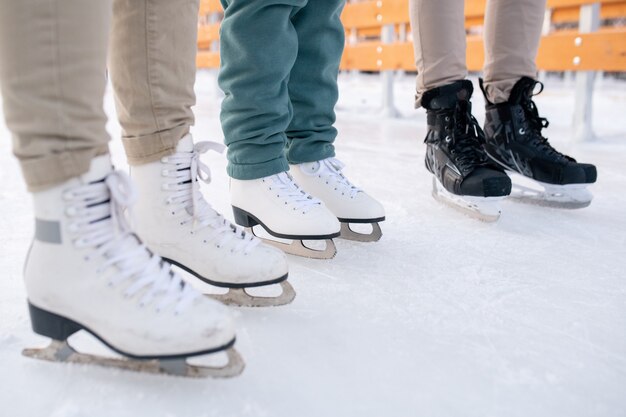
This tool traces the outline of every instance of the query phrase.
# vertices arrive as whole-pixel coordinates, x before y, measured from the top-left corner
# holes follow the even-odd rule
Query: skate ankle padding
[[[437,110],[454,108],[458,101],[469,101],[473,92],[473,86],[470,80],[459,80],[450,84],[428,90],[422,95],[421,106],[428,110]]]

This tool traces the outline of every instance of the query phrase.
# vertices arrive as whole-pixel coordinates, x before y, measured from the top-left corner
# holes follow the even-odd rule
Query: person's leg
[[[53,340],[48,348],[25,350],[27,356],[65,361],[76,360],[66,339],[82,329],[97,336],[119,353],[134,357],[191,356],[230,348],[234,342],[234,326],[227,310],[220,304],[200,296],[139,241],[124,219],[124,210],[132,199],[132,187],[124,173],[113,171],[106,147],[107,139],[102,101],[104,93],[107,43],[111,10],[111,2],[100,0],[0,0],[0,78],[7,125],[15,136],[16,149],[30,189],[34,191],[35,234],[24,268],[24,278],[32,327],[35,332]],[[89,362],[113,367],[116,363],[89,355]],[[241,372],[241,366],[232,366],[233,373]],[[118,366],[131,369],[128,361]]]
[[[326,0],[324,1],[311,1],[293,16],[291,20],[297,33],[298,45],[297,57],[290,74],[288,86],[289,96],[293,109],[293,117],[286,131],[288,142],[287,158],[290,164],[297,164],[316,161],[334,156],[333,142],[338,132],[333,126],[335,119],[334,108],[338,98],[337,76],[344,45],[344,29],[339,17],[346,0]]]
[[[290,73],[298,55],[298,37],[290,18],[309,0],[266,0],[260,1],[238,0],[222,0],[225,12],[221,28],[220,44],[221,64],[219,84],[226,95],[222,104],[221,120],[228,152],[228,174],[233,178],[241,180],[255,179],[287,171],[288,167],[285,151],[287,140],[285,133],[292,117],[293,112],[288,90]]]
[[[292,301],[294,294],[286,280],[288,267],[284,254],[273,248],[261,245],[251,236],[235,228],[210,206],[200,193],[198,181],[204,176],[199,160],[200,153],[210,149],[219,149],[222,144],[194,143],[188,130],[195,120],[191,108],[195,103],[194,86],[196,71],[198,0],[114,0],[114,15],[110,49],[111,75],[116,95],[116,103],[121,124],[124,130],[124,144],[131,167],[131,176],[140,190],[136,210],[134,229],[150,249],[173,263],[181,265],[201,280],[219,286],[238,288],[280,283],[286,290],[282,297],[257,299],[249,297],[240,290],[222,297],[222,300],[235,304],[254,305],[282,304]]]
[[[226,95],[222,105],[221,121],[228,150],[231,200],[236,222],[246,228],[260,224],[273,236],[294,240],[293,245],[274,244],[292,253],[316,257],[332,257],[335,251],[331,241],[324,252],[309,250],[297,242],[301,239],[325,240],[339,235],[339,223],[334,215],[318,200],[312,198],[301,189],[286,172],[289,168],[285,152],[287,141],[286,132],[294,114],[289,95],[290,74],[298,56],[298,35],[291,20],[304,6],[321,0],[222,0],[225,10],[225,16],[221,26],[221,67],[219,82]]]
[[[109,137],[105,129],[106,118],[102,106],[102,99],[106,82],[106,52],[110,15],[110,1],[59,0],[55,1],[1,0],[0,5],[0,78],[6,123],[14,138],[13,150],[20,162],[29,191],[42,190],[87,172],[93,157],[107,153]]]
[[[117,114],[123,130],[123,141],[129,163],[135,165],[158,160],[162,156],[173,153],[180,139],[187,134],[194,123],[194,116],[191,108],[195,103],[194,85],[196,71],[198,0],[113,0],[114,9],[109,54],[109,69],[115,93]]]
[[[545,12],[546,0],[488,0],[485,15],[484,40],[485,53],[484,74],[484,85],[487,97],[492,103],[501,103],[507,101],[514,85],[521,77],[537,78],[537,70],[535,62],[541,35],[543,21]]]
[[[481,85],[486,100],[485,135],[484,148],[491,158],[512,173],[514,188],[512,197],[542,205],[571,208],[588,207],[593,197],[586,187],[597,180],[597,168],[591,164],[579,163],[572,158],[557,151],[548,142],[541,131],[549,125],[547,119],[540,117],[534,98],[544,87],[536,80],[537,72],[535,62],[540,39],[546,0],[490,0],[487,8],[485,28],[486,59],[484,73],[485,78]],[[529,180],[520,178],[520,174],[535,181],[533,187],[527,187]]]
[[[464,0],[410,0],[410,15],[417,72],[415,108],[420,107],[423,93],[428,90],[465,79],[467,75],[466,62],[466,35],[464,27]]]
[[[496,201],[509,194],[511,184],[506,174],[490,166],[481,146],[482,130],[472,115],[471,100],[473,89],[471,81],[465,79],[467,75],[466,62],[466,35],[464,27],[464,2],[460,0],[410,0],[410,11],[415,50],[416,65],[418,72],[415,107],[424,107],[427,113],[426,158],[426,168],[433,174],[433,197],[483,220],[494,221],[499,218],[500,210]]]
[[[289,80],[289,94],[293,108],[293,118],[287,130],[288,144],[287,157],[291,165],[290,174],[303,189],[320,199],[342,223],[342,237],[362,241],[376,241],[382,236],[378,222],[385,220],[385,211],[380,203],[350,182],[343,171],[343,164],[335,158],[334,142],[337,132],[333,125],[335,121],[334,107],[338,98],[337,76],[344,44],[344,30],[340,17],[345,0],[327,0],[323,1],[311,1],[291,19],[298,35],[298,55]],[[347,226],[352,222],[373,224],[373,233],[366,235],[354,232]]]

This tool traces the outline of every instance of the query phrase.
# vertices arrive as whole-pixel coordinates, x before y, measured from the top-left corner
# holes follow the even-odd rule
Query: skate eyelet
[[[202,242],[206,244],[208,242],[206,240],[202,240],[204,241]]]
[[[448,116],[446,116],[445,119],[445,121],[450,121],[450,117]]]
[[[524,128],[520,128],[518,131],[520,135],[525,135],[526,132]]]
[[[168,170],[162,170],[161,172],[162,176],[167,176],[168,174]]]
[[[449,135],[445,137],[445,141],[446,143],[450,143],[452,139],[451,136],[450,137]]]

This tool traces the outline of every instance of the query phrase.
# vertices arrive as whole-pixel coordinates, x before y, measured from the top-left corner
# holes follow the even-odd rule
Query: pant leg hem
[[[29,192],[36,192],[45,190],[62,183],[70,179],[84,174],[89,171],[91,160],[98,156],[108,154],[109,152],[107,144],[99,147],[86,149],[75,150],[57,153],[41,158],[21,159],[20,164],[27,187]]]
[[[257,179],[288,171],[289,167],[286,158],[282,157],[267,162],[256,164],[237,164],[230,162],[227,167],[227,173],[232,178],[240,180],[250,180]]]
[[[137,137],[123,137],[122,140],[129,165],[139,165],[159,160],[162,157],[174,153],[177,145],[180,139],[189,133],[189,125],[185,125],[177,126],[169,130]]]

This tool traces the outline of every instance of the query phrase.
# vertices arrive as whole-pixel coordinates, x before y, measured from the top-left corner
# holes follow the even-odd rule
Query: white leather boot
[[[272,236],[283,239],[293,240],[292,244],[287,244],[268,239],[267,242],[295,255],[324,259],[331,258],[335,255],[336,251],[332,238],[339,236],[340,226],[336,218],[321,201],[313,197],[298,186],[291,176],[287,172],[253,180],[243,180],[231,179],[231,199],[236,223],[249,228],[260,225]],[[303,245],[302,240],[326,240],[326,249],[321,251],[309,248]]]
[[[189,272],[197,278],[212,285],[231,289],[227,295],[215,295],[219,300],[232,304],[250,306],[283,305],[292,301],[296,294],[287,281],[288,267],[286,257],[280,250],[264,244],[257,238],[231,223],[212,208],[202,195],[199,180],[210,183],[210,170],[200,160],[200,155],[209,150],[222,151],[223,145],[211,142],[199,142],[194,146],[191,135],[187,135],[179,141],[175,154],[164,157],[155,162],[131,167],[131,176],[139,188],[139,197],[134,222],[135,230],[150,249],[160,254],[163,258]],[[243,288],[266,286],[280,283],[284,290],[280,297],[260,297],[248,295]]]
[[[52,338],[53,342],[48,349],[25,351],[28,355],[44,359],[102,363],[95,356],[79,354],[67,345],[67,338],[82,329],[91,333],[112,349],[128,357],[144,359],[173,359],[200,355],[228,349],[235,343],[234,323],[226,307],[202,296],[170,270],[170,266],[148,250],[132,232],[124,216],[124,210],[130,206],[135,196],[133,187],[125,173],[112,171],[109,156],[101,156],[92,160],[89,172],[46,191],[33,193],[36,222],[35,237],[25,265],[25,280],[33,329],[37,333]],[[105,360],[106,364],[129,369],[167,372],[158,366],[151,368],[122,361]],[[184,368],[176,373],[186,374],[190,369]],[[236,373],[241,372],[241,362],[238,369],[230,369]]]
[[[302,188],[325,203],[342,224],[342,238],[360,241],[378,241],[382,235],[378,222],[385,221],[385,212],[383,206],[376,200],[361,189],[352,184],[342,172],[345,165],[335,158],[328,158],[320,161],[294,165],[290,165],[290,173]],[[353,231],[349,226],[350,223],[368,223],[372,225],[372,233],[364,234]]]

